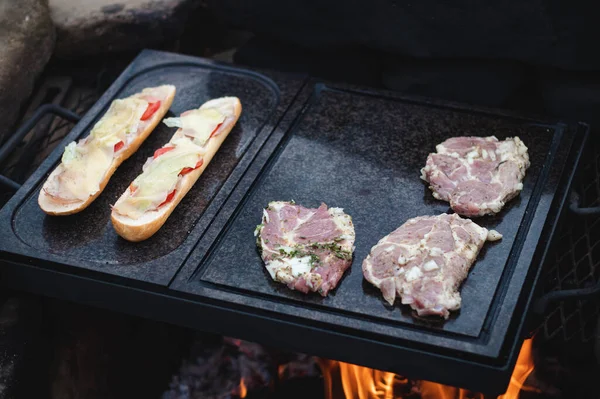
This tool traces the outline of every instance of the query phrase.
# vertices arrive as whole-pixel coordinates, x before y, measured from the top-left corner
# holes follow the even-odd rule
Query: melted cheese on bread
[[[112,147],[120,141],[129,142],[128,137],[132,137],[137,131],[142,117],[149,103],[143,99],[132,97],[124,99],[118,99],[113,101],[108,111],[94,126],[90,134],[91,139],[104,145]]]
[[[215,108],[202,108],[183,113],[179,118],[167,118],[162,121],[169,127],[177,127],[182,129],[182,133],[187,136],[192,138],[197,145],[204,146],[211,136],[211,135],[220,124],[223,123],[226,117]]]
[[[135,138],[140,123],[140,119],[147,107],[148,102],[140,98],[131,97],[124,99],[113,100],[109,109],[93,127],[88,137],[79,141],[78,143],[72,142],[66,147],[62,157],[61,172],[57,174],[56,181],[48,187],[49,193],[64,199],[75,199],[83,201],[96,193],[100,190],[100,184],[104,179],[111,166],[115,155],[114,146],[120,142],[126,144]]]
[[[177,183],[174,190],[169,193],[164,203],[159,203],[155,209],[149,209],[138,218],[133,218],[123,215],[113,208],[111,215],[111,221],[118,235],[129,241],[136,242],[146,240],[157,232],[164,224],[175,209],[201,176],[240,117],[242,110],[242,105],[237,97],[222,97],[217,99],[209,100],[200,107],[201,110],[212,109],[224,115],[223,122],[213,130],[205,144],[201,147],[204,152],[202,156],[202,162],[198,164],[191,170],[186,170],[179,173]],[[194,135],[179,128],[174,134],[167,146],[179,139],[185,139],[194,143]],[[131,190],[127,188],[117,202],[123,198],[130,196]],[[160,157],[164,150],[159,150],[156,154]],[[204,129],[211,132],[210,126]],[[181,116],[185,116],[189,112],[184,112]]]
[[[136,219],[149,209],[155,209],[166,200],[168,196],[175,188],[180,177],[180,172],[186,168],[194,168],[198,162],[202,159],[203,149],[195,144],[188,138],[182,137],[175,140],[168,145],[174,149],[163,153],[155,159],[150,158],[144,166],[143,171],[132,183],[132,190],[129,195],[121,197],[113,207],[114,210],[123,215]]]
[[[66,148],[62,158],[62,171],[57,177],[61,198],[75,198],[82,201],[87,199],[91,193],[97,192],[100,188],[100,183],[103,179],[112,162],[113,156],[113,150],[100,145],[96,142],[92,141],[84,145],[78,145],[74,142],[70,143]]]
[[[178,127],[179,129],[167,145],[175,148],[160,155],[155,159],[150,158],[144,167],[143,173],[136,178],[132,184],[134,190],[123,196],[113,205],[113,210],[122,215],[138,220],[145,212],[156,210],[163,204],[176,187],[178,182],[181,178],[180,173],[183,168],[194,168],[205,152],[205,148],[212,135],[226,119],[222,105],[213,101],[206,103],[198,109],[183,112],[180,117],[167,118],[162,121],[169,127]]]

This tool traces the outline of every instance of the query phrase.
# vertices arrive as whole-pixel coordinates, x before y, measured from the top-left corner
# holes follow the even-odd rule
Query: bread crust
[[[127,216],[122,215],[113,210],[111,214],[111,221],[118,235],[129,241],[136,242],[145,240],[149,238],[157,232],[163,225],[176,207],[189,191],[207,167],[217,151],[237,122],[242,112],[242,106],[238,98],[230,97],[234,103],[234,115],[228,117],[226,121],[221,127],[222,130],[220,134],[210,139],[206,147],[206,152],[203,156],[203,162],[202,166],[181,177],[176,187],[176,192],[172,200],[155,211],[148,212],[139,219],[133,219]],[[179,128],[173,137],[177,136],[180,131]],[[127,190],[121,197],[128,195]]]
[[[100,183],[98,192],[91,196],[86,201],[78,201],[68,204],[63,204],[56,201],[44,191],[47,184],[58,172],[58,166],[51,173],[40,191],[38,198],[38,203],[40,207],[46,214],[56,216],[62,216],[71,215],[80,212],[86,208],[102,193],[108,182],[118,167],[133,154],[134,154],[145,140],[160,122],[169,109],[174,99],[176,91],[175,86],[170,85],[166,85],[170,91],[167,97],[161,101],[161,105],[157,111],[152,115],[147,125],[134,141],[116,157],[114,158],[112,163],[104,178]]]

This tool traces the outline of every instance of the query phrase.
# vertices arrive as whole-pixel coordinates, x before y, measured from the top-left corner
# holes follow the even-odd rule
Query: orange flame
[[[408,385],[408,380],[390,372],[380,371],[364,367],[336,361],[320,359],[319,364],[323,373],[326,399],[403,399],[394,393],[395,384]],[[524,383],[534,368],[531,349],[533,340],[529,339],[524,342],[508,388],[505,394],[498,397],[498,399],[518,399],[520,391],[524,388]],[[470,398],[483,399],[484,395],[471,392],[467,390],[426,381],[420,381],[416,384],[422,399],[465,399]]]
[[[319,364],[323,372],[325,391],[325,398],[330,399],[342,397],[346,398],[369,399],[395,399],[393,390],[394,386],[394,379],[398,378],[395,373],[381,371],[347,363],[329,360],[320,359]],[[338,382],[341,381],[341,389]]]
[[[283,380],[285,372],[285,366],[283,365],[279,365],[278,368],[278,374],[279,380]]]
[[[247,394],[247,388],[243,379],[243,377],[240,381],[239,390],[239,397],[241,398],[245,398]]]
[[[344,392],[346,398],[356,397],[360,399],[378,398],[385,399],[393,399],[393,388],[392,384],[395,374],[393,373],[380,371],[357,366],[345,363],[340,363],[340,369],[342,381],[347,381],[348,383],[343,385]],[[361,381],[366,382],[361,384]]]
[[[520,390],[532,390],[523,386],[528,377],[534,369],[534,365],[532,353],[532,343],[533,339],[526,339],[524,342],[522,347],[513,372],[509,386],[505,394],[498,397],[498,399],[518,399]]]
[[[454,387],[426,381],[420,381],[419,386],[422,399],[484,399],[484,395],[474,393],[464,389]]]

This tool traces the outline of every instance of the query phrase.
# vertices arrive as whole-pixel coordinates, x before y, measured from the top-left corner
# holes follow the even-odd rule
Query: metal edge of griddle
[[[587,124],[579,122],[563,125],[576,127],[573,140],[563,167],[563,171],[558,183],[558,189],[554,196],[549,216],[546,220],[531,263],[537,266],[529,269],[525,281],[529,281],[528,288],[519,298],[510,324],[515,327],[510,329],[502,346],[502,352],[506,354],[506,364],[511,374],[518,359],[524,339],[531,336],[532,319],[536,317],[531,310],[538,292],[539,280],[542,274],[545,260],[551,249],[556,232],[568,213],[568,198],[580,166],[584,147],[588,141],[590,128]],[[570,173],[563,173],[567,169]]]
[[[0,270],[0,286],[13,290],[19,290],[99,308],[170,323],[204,331],[222,334],[296,352],[307,352],[306,343],[310,343],[309,353],[326,358],[340,358],[337,347],[356,348],[357,343],[365,350],[369,351],[371,361],[365,362],[363,354],[353,350],[347,350],[340,360],[388,371],[399,372],[394,366],[397,356],[397,348],[363,337],[350,335],[332,330],[327,335],[329,339],[323,341],[323,332],[320,328],[290,320],[283,320],[270,314],[239,308],[229,308],[207,301],[172,296],[173,292],[166,290],[149,290],[66,273],[26,264],[3,261]],[[416,379],[428,375],[438,382],[494,395],[502,394],[509,383],[511,370],[508,365],[493,366],[407,348],[403,354],[413,366],[412,370],[402,373],[407,377]],[[289,336],[302,337],[294,341],[287,340]],[[264,328],[254,328],[258,321]],[[430,367],[434,362],[437,367]],[[268,335],[265,331],[274,332]]]
[[[81,120],[59,144],[0,211],[0,260],[15,260],[27,263],[36,260],[51,267],[81,275],[98,276],[98,272],[77,266],[81,261],[77,259],[66,260],[58,254],[47,252],[39,256],[30,256],[36,251],[23,242],[14,232],[13,220],[16,211],[43,182],[44,178],[58,161],[61,155],[60,148],[70,141],[82,135],[101,111],[127,83],[148,72],[173,65],[186,65],[197,66],[245,75],[258,80],[279,93],[279,89],[270,76],[263,75],[266,71],[259,72],[209,60],[185,55],[149,50],[143,50],[121,74],[91,108]],[[264,129],[269,130],[260,144],[255,142],[250,145],[247,152],[256,146],[255,153],[259,150],[283,117],[304,83],[304,79],[297,75],[285,74],[274,71],[267,71],[275,76],[297,80],[298,88],[290,97],[289,103],[279,113],[278,120],[274,120],[272,115],[265,123]],[[218,211],[215,207],[215,200],[223,190],[223,186],[199,218],[214,218]],[[101,274],[104,278],[121,280],[125,285],[146,284],[147,282],[130,278],[121,278],[117,275]],[[192,251],[201,235],[197,234],[193,243],[188,236],[182,245],[167,255],[174,253],[185,246],[188,254]],[[244,171],[235,171],[242,162],[247,168],[255,154],[246,154],[249,159],[242,157],[232,172],[242,176]],[[232,190],[236,182],[229,182],[231,174],[222,185],[232,185]],[[199,229],[200,222],[195,224],[193,234]],[[203,226],[204,231],[210,224],[209,219]],[[170,276],[163,285],[169,285]],[[162,257],[149,262],[162,261]],[[185,261],[186,255],[181,259],[181,265]],[[176,275],[178,268],[172,275]]]
[[[194,273],[196,272],[195,265],[185,265],[172,286],[172,288],[186,292],[190,293],[185,287],[191,278]],[[483,109],[482,111],[476,110],[476,112],[481,112],[485,114],[498,117],[498,116],[511,118],[515,118],[528,123],[536,124],[535,122],[541,123],[539,122],[541,121],[533,119],[521,116],[522,115],[509,112],[502,112],[498,113],[494,112],[496,110]],[[458,110],[464,112],[472,112],[472,108],[459,104],[451,104],[450,108]],[[498,360],[499,364],[504,362],[511,356],[507,356],[513,352],[509,352],[508,355],[504,356],[503,358]],[[396,99],[404,100],[403,96],[392,93],[392,97]],[[207,251],[213,244],[200,243],[199,246],[204,246]],[[547,215],[555,212],[554,207],[550,206]],[[435,104],[445,108],[449,108],[444,101],[440,104]],[[505,344],[503,340],[496,343],[499,348]],[[229,210],[229,217],[234,217],[235,211]],[[225,226],[215,227],[215,230],[219,230],[228,228]],[[420,100],[419,102],[411,98],[409,102],[414,103],[421,104]],[[254,176],[249,179],[253,181],[249,184],[252,185],[257,176]],[[218,233],[217,236],[213,236],[212,239],[216,240],[220,239]],[[307,85],[307,90],[312,92],[311,85]],[[561,167],[560,171],[564,171],[564,167]],[[558,125],[555,125],[553,127],[557,129]],[[526,270],[530,271],[534,269],[530,268]],[[224,207],[226,207],[230,204],[225,204]],[[565,158],[569,156],[569,154],[566,154]],[[542,225],[544,225],[545,221],[542,221]],[[227,291],[227,289],[222,289],[222,291]],[[335,84],[334,87],[338,86],[340,85]],[[546,123],[542,123],[545,127]],[[261,171],[263,166],[265,165],[261,165]],[[275,149],[270,150],[275,152]],[[283,140],[281,137],[278,139]],[[245,190],[249,192],[249,189]],[[207,235],[211,235],[208,232]],[[521,294],[524,291],[520,291]],[[247,172],[250,173],[250,170]]]
[[[570,151],[573,153],[570,161],[572,165],[572,174],[563,176],[563,184],[560,184],[561,190],[561,197],[560,202],[557,206],[559,209],[553,223],[546,227],[552,230],[548,233],[549,237],[554,237],[555,233],[560,230],[567,221],[566,219],[570,214],[570,205],[569,200],[573,190],[573,186],[578,178],[579,169],[584,161],[584,150],[577,153]],[[539,262],[541,266],[534,277],[536,282],[535,286],[527,300],[528,301],[527,308],[532,309],[523,318],[524,331],[534,331],[542,320],[543,314],[539,314],[535,308],[538,306],[538,301],[543,292],[543,286],[537,283],[543,272],[543,267],[550,252],[553,242],[549,238],[543,248],[539,250]],[[584,149],[588,143],[590,138],[590,126],[584,123],[579,123],[579,129],[584,131],[580,136],[580,143],[578,146]]]

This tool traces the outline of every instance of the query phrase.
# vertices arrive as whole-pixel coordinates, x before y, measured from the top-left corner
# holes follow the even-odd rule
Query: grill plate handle
[[[67,109],[55,104],[44,104],[37,109],[29,120],[23,123],[15,133],[9,137],[9,138],[1,148],[0,146],[0,166],[4,162],[7,157],[11,154],[23,139],[35,126],[43,117],[49,114],[53,114],[69,121],[76,123],[82,118],[79,115]],[[18,190],[22,186],[18,183],[0,174],[0,184],[14,191]]]
[[[578,216],[593,216],[600,215],[600,206],[592,207],[581,207],[581,202],[580,195],[574,190],[572,190],[569,201],[570,201],[569,206],[570,211],[574,214]]]
[[[558,290],[547,293],[538,299],[533,306],[533,312],[539,315],[544,315],[549,304],[558,301],[578,299],[577,300],[590,298],[600,296],[600,279],[595,285],[583,288],[563,290]],[[592,207],[581,207],[581,195],[572,187],[569,200],[569,209],[572,214],[579,217],[587,217],[600,215],[600,206]]]
[[[600,295],[600,281],[598,281],[595,286],[577,289],[563,290],[552,291],[539,298],[534,305],[533,310],[537,315],[544,315],[549,304],[553,302],[572,299],[578,299],[578,300],[596,297],[596,296]]]

